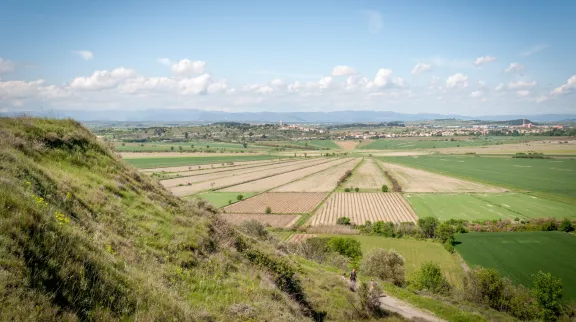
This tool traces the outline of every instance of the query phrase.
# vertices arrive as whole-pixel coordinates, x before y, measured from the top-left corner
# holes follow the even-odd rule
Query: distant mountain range
[[[421,113],[417,114],[409,114],[386,111],[345,111],[323,112],[235,112],[207,111],[195,109],[150,109],[148,110],[127,111],[117,110],[95,111],[58,110],[37,112],[0,113],[0,116],[12,116],[20,114],[61,118],[71,118],[81,121],[111,121],[134,122],[200,122],[204,123],[225,121],[244,122],[277,122],[281,120],[285,123],[344,123],[367,122],[416,121],[443,119],[476,120],[505,121],[525,118],[537,122],[551,122],[571,120],[576,119],[576,114],[552,114],[530,115],[502,115],[470,116]]]

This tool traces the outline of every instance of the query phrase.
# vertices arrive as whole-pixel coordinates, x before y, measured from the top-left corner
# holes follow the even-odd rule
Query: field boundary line
[[[384,176],[391,182],[392,186],[392,192],[397,192],[402,193],[403,191],[402,187],[396,178],[395,178],[387,171],[383,169],[381,164],[380,164],[379,160],[375,159],[374,160],[374,161]]]
[[[363,156],[362,158],[358,164],[352,169],[350,171],[350,175],[342,182],[338,184],[334,190],[335,191],[339,189],[339,188],[343,186],[346,181],[347,180],[354,175],[354,171],[357,170],[358,167],[365,162],[365,158]]]
[[[266,191],[266,192],[270,192],[272,190],[297,182],[305,179],[320,173],[322,173],[331,169],[337,166],[339,166],[347,163],[353,161],[354,158],[351,158],[351,159],[345,162],[340,163],[328,168],[311,174],[294,180],[282,185],[278,186],[277,186]],[[341,159],[347,159],[345,158],[338,158]],[[304,193],[308,193],[306,192],[301,192]]]

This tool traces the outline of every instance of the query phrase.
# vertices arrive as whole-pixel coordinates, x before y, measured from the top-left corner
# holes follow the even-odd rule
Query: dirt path
[[[409,320],[418,319],[421,321],[440,322],[446,322],[448,321],[439,318],[433,314],[422,310],[415,307],[403,301],[393,297],[385,295],[380,298],[381,307],[386,310],[397,313],[398,314]]]

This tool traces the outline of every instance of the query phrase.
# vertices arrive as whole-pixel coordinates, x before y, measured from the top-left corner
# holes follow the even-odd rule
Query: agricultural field
[[[230,204],[236,203],[238,202],[237,197],[238,195],[242,195],[244,200],[251,197],[255,194],[253,193],[248,193],[226,192],[209,192],[205,193],[183,198],[185,199],[190,200],[202,199],[207,201],[215,207],[217,208],[221,208]]]
[[[228,213],[235,213],[239,214],[244,213],[257,214],[261,214],[265,213],[267,207],[270,207],[272,213],[294,214],[299,213],[309,213],[316,208],[321,201],[326,197],[326,193],[297,193],[287,192],[285,193],[264,193],[249,199],[244,200],[235,204],[225,207],[223,210]]]
[[[226,156],[214,156],[198,155],[200,156],[157,157],[137,158],[131,159],[125,158],[124,161],[129,164],[137,168],[145,169],[148,168],[174,167],[181,166],[190,166],[204,164],[222,163],[231,162],[279,159],[281,156],[271,155],[248,155]]]
[[[392,177],[396,179],[404,192],[502,192],[506,191],[505,189],[469,181],[467,181],[422,170],[391,163],[380,162],[381,167],[390,173]]]
[[[558,140],[558,137],[523,136],[495,136],[493,137],[449,137],[427,137],[401,138],[379,139],[359,147],[360,149],[371,150],[407,150],[430,149],[448,148],[497,145],[506,144],[511,144],[523,142],[547,140]]]
[[[301,215],[287,214],[226,214],[222,214],[222,218],[229,222],[233,224],[240,224],[247,221],[254,220],[258,221],[266,226],[277,228],[291,228],[297,222]]]
[[[386,184],[391,190],[392,184],[386,177],[376,163],[375,159],[365,159],[361,165],[355,170],[350,178],[346,182],[343,186],[350,187],[357,187],[361,189],[361,191],[371,190],[374,191],[381,191],[381,187]]]
[[[224,151],[232,152],[233,151],[256,151],[261,152],[271,150],[270,147],[261,146],[250,144],[245,148],[242,143],[231,143],[208,141],[191,141],[187,142],[160,142],[138,143],[128,143],[114,142],[114,149],[119,152],[169,152],[173,151],[177,152],[181,151],[186,152],[217,151],[217,152]]]
[[[488,220],[511,219],[521,216],[507,209],[482,200],[471,194],[450,194],[428,193],[420,194],[406,194],[405,197],[412,207],[419,218],[426,217],[435,217],[442,221],[453,219],[461,219],[469,221],[483,221]]]
[[[503,275],[509,277],[515,284],[521,284],[531,287],[531,275],[540,270],[551,274],[562,279],[563,289],[565,297],[569,299],[576,299],[576,240],[576,236],[561,232],[517,232],[515,233],[470,233],[457,235],[456,242],[456,249],[471,268],[477,264],[488,268],[495,268]]]
[[[576,205],[576,159],[526,159],[503,157],[457,156],[442,155],[442,156],[398,157],[385,159],[386,161],[457,177],[520,191],[530,191],[532,195],[555,199]]]
[[[222,190],[225,191],[241,191],[260,192],[267,191],[305,177],[330,168],[349,161],[349,159],[338,159],[334,160],[326,159],[321,159],[325,162],[316,165],[291,171],[285,171],[282,173],[277,174],[273,176],[268,176],[259,180],[253,180],[249,182],[228,187]],[[331,160],[327,162],[326,160]]]
[[[339,217],[348,217],[354,224],[363,224],[367,221],[381,221],[397,223],[406,222],[417,222],[417,217],[413,210],[400,193],[374,193],[351,192],[347,193],[333,193],[312,217],[307,224],[311,226],[335,225]]]
[[[338,141],[334,141],[341,149],[346,150],[352,150],[356,148],[358,146],[359,142],[354,140],[336,140]]]
[[[291,140],[289,141],[257,141],[254,146],[262,146],[270,148],[265,144],[284,146],[302,147],[303,148],[309,147],[313,147],[321,149],[337,149],[341,148],[331,140]],[[261,143],[263,145],[257,145]]]
[[[166,173],[164,174],[173,173],[175,174],[180,173],[193,172],[200,171],[197,173],[210,173],[208,172],[226,170],[222,168],[231,169],[244,167],[255,166],[263,164],[270,164],[276,162],[284,162],[300,160],[301,159],[289,158],[273,158],[275,159],[270,159],[251,161],[242,161],[238,162],[230,161],[218,163],[213,163],[201,164],[190,166],[181,166],[167,167],[151,168],[141,169],[140,171],[147,173]]]
[[[292,234],[286,240],[286,242],[291,243],[299,243],[304,241],[310,238],[316,237],[319,235],[311,234]]]
[[[312,175],[302,179],[277,188],[271,191],[278,192],[332,192],[338,185],[338,181],[348,170],[352,170],[358,163],[361,159],[349,159],[349,161]]]

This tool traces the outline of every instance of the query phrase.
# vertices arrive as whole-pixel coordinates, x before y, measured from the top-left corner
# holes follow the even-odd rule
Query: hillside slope
[[[0,122],[0,281],[0,304],[3,320],[61,320],[70,321],[83,320],[106,321],[115,320],[164,321],[211,320],[344,320],[353,319],[355,298],[351,298],[337,273],[324,271],[320,268],[303,266],[306,260],[294,261],[280,254],[276,248],[235,230],[222,221],[211,206],[202,203],[192,204],[173,196],[154,181],[121,162],[111,150],[75,121],[26,118],[2,118]]]

